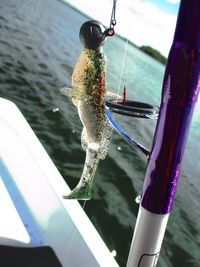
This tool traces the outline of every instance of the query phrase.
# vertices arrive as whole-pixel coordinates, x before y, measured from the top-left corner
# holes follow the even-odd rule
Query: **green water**
[[[80,145],[81,124],[76,109],[69,99],[59,94],[58,88],[62,86],[70,86],[73,67],[81,51],[81,47],[78,37],[79,27],[87,18],[60,1],[56,0],[43,1],[1,0],[0,5],[0,96],[11,100],[17,104],[68,184],[72,187],[76,185],[80,177],[83,167],[85,154]],[[106,159],[100,162],[95,178],[93,190],[94,198],[86,203],[85,210],[106,243],[110,250],[116,250],[117,254],[116,258],[121,267],[125,266],[137,214],[138,206],[135,201],[136,196],[141,193],[146,165],[145,157],[133,149],[116,134],[114,134],[110,151]],[[181,176],[172,214],[170,218],[164,241],[158,266],[166,267],[199,267],[200,227],[200,211],[199,207],[200,199],[200,146],[199,142],[200,116],[200,107],[199,102],[194,115],[185,155],[183,160]],[[127,88],[129,98],[154,104],[159,105],[164,71],[164,66],[132,46],[128,44],[127,52],[120,89],[122,94],[124,83]],[[109,38],[104,48],[108,61],[108,90],[118,92],[121,72],[126,43],[117,37]],[[133,136],[150,149],[155,128],[157,122],[138,119],[122,118],[118,116],[116,118],[129,134]],[[59,108],[59,112],[53,112],[54,108]]]

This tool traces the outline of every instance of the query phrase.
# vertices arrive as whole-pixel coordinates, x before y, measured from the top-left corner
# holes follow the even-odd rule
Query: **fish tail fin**
[[[63,196],[64,199],[71,199],[84,200],[88,200],[92,198],[91,190],[92,184],[95,174],[98,165],[99,159],[99,145],[97,144],[98,145],[98,149],[91,148],[90,146],[87,148],[86,153],[86,158],[83,171],[79,182],[75,188],[68,194]]]

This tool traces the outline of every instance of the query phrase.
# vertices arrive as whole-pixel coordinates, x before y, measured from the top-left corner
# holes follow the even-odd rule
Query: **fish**
[[[64,199],[89,200],[92,196],[91,190],[93,181],[99,161],[105,159],[107,153],[109,148],[113,129],[107,118],[105,111],[106,95],[106,58],[103,51],[103,45],[105,42],[107,36],[109,36],[109,29],[105,30],[104,26],[98,21],[91,20],[86,22],[81,26],[79,35],[80,40],[84,47],[83,48],[72,73],[72,87],[65,87],[60,89],[61,94],[72,98],[72,101],[78,110],[78,114],[83,126],[81,137],[82,148],[86,151],[86,156],[83,171],[79,182],[75,188],[68,194],[63,196]]]

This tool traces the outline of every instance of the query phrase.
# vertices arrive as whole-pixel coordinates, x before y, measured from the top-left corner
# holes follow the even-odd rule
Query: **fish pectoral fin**
[[[63,87],[59,89],[60,93],[64,95],[69,97],[73,97],[74,93],[75,95],[76,88],[67,87]]]
[[[83,89],[75,88],[67,87],[63,87],[59,89],[61,94],[62,94],[69,97],[79,100],[88,100],[90,97],[83,92]]]
[[[122,99],[122,97],[118,94],[108,91],[106,92],[106,96],[115,97],[119,98],[117,99]]]

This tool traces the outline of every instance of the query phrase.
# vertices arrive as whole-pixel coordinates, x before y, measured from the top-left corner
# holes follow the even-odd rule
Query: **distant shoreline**
[[[140,47],[139,47],[142,51],[149,55],[164,65],[166,65],[167,62],[167,58],[164,56],[157,50],[149,46],[142,46]]]
[[[161,63],[161,64],[166,65],[167,61],[167,58],[161,54],[158,50],[155,49],[150,46],[144,46],[146,45],[140,46],[140,47],[133,42],[129,40],[128,40],[131,45],[138,49],[142,51],[153,58]],[[125,41],[127,40],[127,38],[122,36],[118,34],[116,34],[119,38]]]

